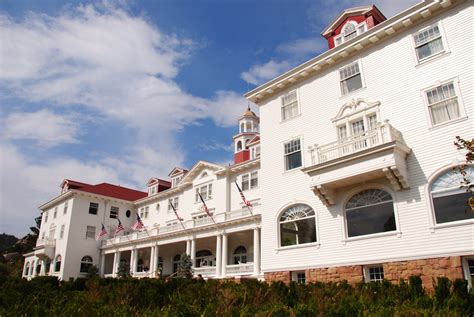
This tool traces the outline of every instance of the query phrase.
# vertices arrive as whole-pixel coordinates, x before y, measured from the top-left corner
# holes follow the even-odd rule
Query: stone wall
[[[418,275],[421,277],[424,287],[430,292],[433,288],[433,281],[438,277],[446,277],[452,280],[463,277],[462,265],[460,256],[453,256],[451,257],[435,258],[416,260],[383,263],[384,273],[385,279],[394,283],[398,283],[400,279],[408,280],[409,276]],[[353,285],[364,280],[363,265],[307,269],[305,272],[307,282],[335,282],[345,280]],[[264,274],[266,282],[281,281],[288,284],[291,280],[291,271],[281,271],[277,272],[267,272]]]

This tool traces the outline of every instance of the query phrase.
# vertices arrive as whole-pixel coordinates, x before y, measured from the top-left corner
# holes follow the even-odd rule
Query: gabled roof
[[[330,25],[323,30],[321,34],[325,36],[332,32],[343,22],[350,16],[363,15],[373,10],[378,14],[384,19],[386,19],[385,17],[378,9],[375,5],[368,5],[370,6],[365,6],[355,7],[343,10],[330,24]]]
[[[171,177],[177,175],[179,175],[179,174],[188,172],[189,171],[183,168],[177,167],[176,167],[167,175]]]
[[[150,178],[146,184],[148,186],[150,186],[157,183],[164,185],[170,185],[172,184],[168,181],[164,180],[154,177]]]
[[[124,200],[129,201],[134,201],[142,198],[147,196],[148,194],[144,192],[120,186],[107,183],[102,183],[94,185],[79,182],[71,180],[66,180],[61,184],[68,183],[70,189],[106,196]]]
[[[257,135],[252,139],[251,139],[249,143],[248,142],[247,146],[250,146],[260,143],[260,137],[261,136]]]
[[[181,184],[190,183],[191,183],[195,176],[196,178],[197,174],[199,174],[202,169],[207,168],[216,171],[222,169],[226,167],[216,164],[205,161],[198,161],[188,172],[184,177],[181,182]]]

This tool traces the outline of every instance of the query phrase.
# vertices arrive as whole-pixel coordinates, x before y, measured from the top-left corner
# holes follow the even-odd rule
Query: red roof
[[[65,180],[71,185],[71,189],[74,189],[80,191],[92,193],[96,194],[115,198],[130,201],[134,201],[146,197],[148,193],[120,186],[107,183],[103,183],[92,185],[71,180]]]

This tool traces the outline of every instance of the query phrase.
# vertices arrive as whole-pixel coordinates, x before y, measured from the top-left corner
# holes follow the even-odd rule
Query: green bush
[[[460,280],[450,281],[442,277],[436,281],[435,289],[432,295],[425,292],[418,277],[411,277],[409,283],[402,281],[397,285],[385,281],[381,283],[359,283],[353,287],[346,282],[334,283],[286,284],[279,282],[269,284],[253,280],[243,280],[240,284],[228,281],[177,278],[173,279],[137,279],[126,277],[119,279],[84,278],[61,282],[53,277],[38,277],[30,281],[12,277],[7,277],[0,281],[0,316],[96,316],[100,315],[129,316],[292,316],[466,316],[474,310],[474,294],[468,291],[466,281]]]

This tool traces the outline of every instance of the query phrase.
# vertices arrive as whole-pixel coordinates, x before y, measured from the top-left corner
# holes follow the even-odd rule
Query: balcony
[[[246,263],[231,265],[227,265],[226,268],[227,275],[233,275],[231,276],[238,275],[244,275],[253,274],[254,267],[254,263],[252,262],[248,262],[250,263]]]
[[[55,247],[56,241],[57,240],[53,239],[43,238],[45,239],[38,239],[37,242],[35,249],[34,247],[34,252],[35,256],[36,256],[43,259],[46,258],[53,259],[55,254]]]
[[[302,171],[312,177],[313,184],[312,189],[325,205],[333,205],[335,201],[335,191],[343,187],[380,178],[387,178],[394,189],[398,191],[409,187],[406,159],[411,150],[404,142],[400,132],[390,125],[388,120],[374,128],[360,135],[347,138],[343,141],[338,141],[320,146],[316,145],[310,148],[311,165]]]
[[[192,269],[194,270],[194,274],[195,276],[200,275],[203,277],[215,277],[216,275],[216,267],[214,266],[208,266],[204,267],[199,267]]]

